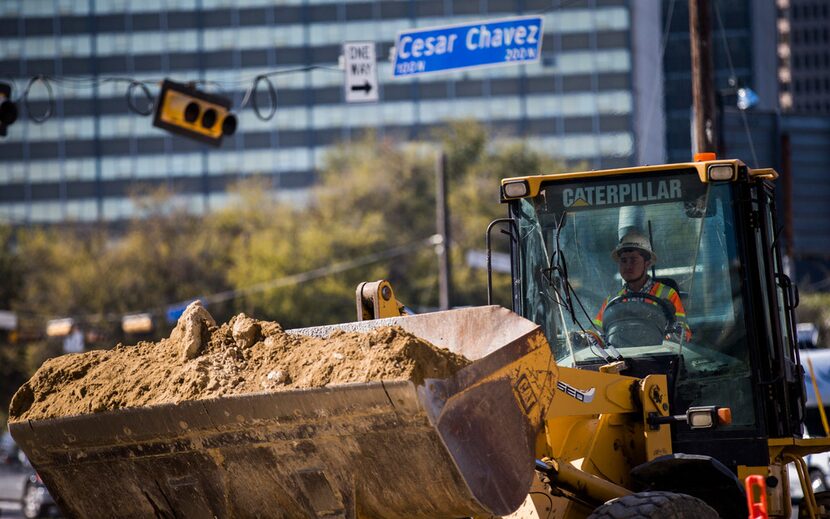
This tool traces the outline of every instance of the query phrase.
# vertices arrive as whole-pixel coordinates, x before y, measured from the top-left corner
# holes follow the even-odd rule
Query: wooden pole
[[[450,261],[449,211],[446,193],[446,169],[447,161],[445,153],[441,150],[436,161],[436,220],[437,234],[441,236],[441,242],[437,247],[439,267],[439,309],[444,310],[450,309],[451,278]]]
[[[711,31],[710,0],[689,0],[689,12],[692,84],[692,90],[694,114],[694,134],[693,153],[708,152],[717,152],[717,132],[713,69],[711,46]]]

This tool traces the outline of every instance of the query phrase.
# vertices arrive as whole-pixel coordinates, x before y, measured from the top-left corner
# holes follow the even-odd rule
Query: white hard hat
[[[657,257],[652,248],[649,239],[644,235],[637,231],[633,230],[628,232],[621,238],[619,243],[612,252],[611,256],[614,261],[618,262],[620,253],[625,250],[637,250],[648,254],[652,263],[657,263]]]

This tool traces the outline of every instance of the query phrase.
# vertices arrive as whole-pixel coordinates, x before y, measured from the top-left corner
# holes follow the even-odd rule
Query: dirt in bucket
[[[10,421],[38,420],[121,409],[247,393],[319,387],[346,383],[385,380],[411,380],[419,385],[425,378],[447,378],[470,362],[465,358],[433,345],[397,327],[382,327],[363,333],[336,331],[326,339],[286,333],[278,323],[255,320],[241,313],[219,327],[201,303],[195,302],[186,309],[169,338],[127,346],[119,344],[113,349],[66,355],[48,360],[15,395],[10,406]]]

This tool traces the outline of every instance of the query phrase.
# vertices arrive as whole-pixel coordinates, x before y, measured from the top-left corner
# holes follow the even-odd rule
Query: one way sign
[[[345,76],[345,101],[351,103],[368,102],[375,102],[379,100],[378,89],[377,68],[374,42],[345,42],[343,46],[344,62],[346,71]]]

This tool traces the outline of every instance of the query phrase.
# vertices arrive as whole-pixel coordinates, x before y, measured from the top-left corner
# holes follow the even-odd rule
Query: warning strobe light
[[[162,85],[156,104],[153,125],[171,132],[219,147],[223,137],[231,135],[235,132],[237,124],[236,116],[230,111],[231,101],[227,98],[199,91],[194,86],[165,80]]]

